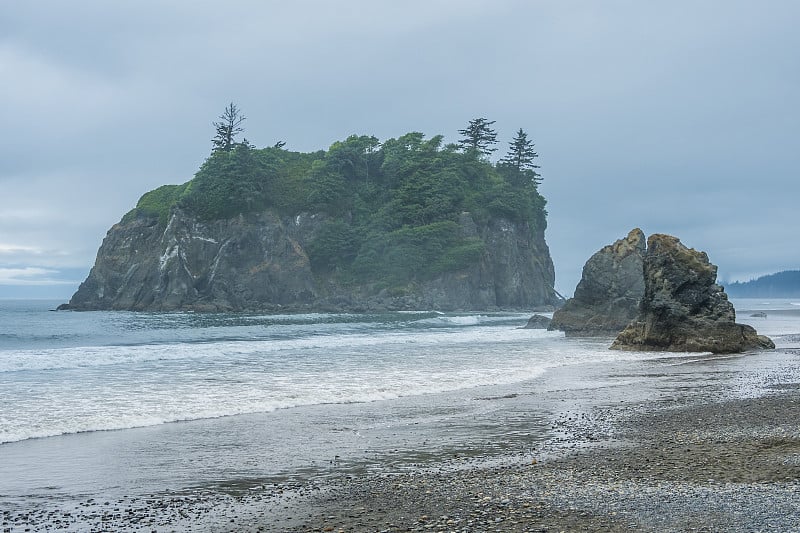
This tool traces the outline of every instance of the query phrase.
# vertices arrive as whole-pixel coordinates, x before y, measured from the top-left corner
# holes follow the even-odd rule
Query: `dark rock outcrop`
[[[562,308],[557,310],[548,329],[564,331],[568,336],[614,336],[627,326],[637,315],[639,303],[644,293],[643,260],[645,249],[645,237],[642,231],[637,228],[628,233],[626,238],[618,240],[595,253],[584,266],[581,280],[577,286],[573,297],[568,300]]]
[[[481,238],[485,245],[485,254],[469,268],[449,272],[390,291],[378,284],[340,284],[334,276],[313,271],[306,251],[326,220],[323,214],[306,214],[284,219],[271,210],[204,223],[179,209],[174,208],[166,227],[153,217],[138,217],[120,222],[110,229],[98,253],[95,266],[68,304],[72,310],[97,310],[104,309],[166,311],[315,310],[323,311],[412,309],[483,310],[502,308],[529,308],[555,304],[558,300],[553,288],[554,269],[542,230],[533,230],[527,225],[496,217],[479,226],[468,212],[461,215],[459,227],[464,236]]]
[[[639,309],[639,316],[619,334],[610,348],[624,350],[676,351],[726,353],[735,353],[753,349],[774,348],[772,341],[766,337],[758,335],[753,327],[735,323],[735,310],[721,287],[716,284],[717,267],[710,263],[706,253],[687,248],[675,237],[656,233],[648,239],[647,250],[644,261],[644,277],[645,291]]]
[[[543,315],[535,314],[530,318],[526,324],[522,329],[547,329],[551,322],[551,319]]]

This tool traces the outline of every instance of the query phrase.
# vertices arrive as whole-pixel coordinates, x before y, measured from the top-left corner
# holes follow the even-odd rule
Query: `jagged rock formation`
[[[585,264],[581,280],[577,286],[573,298],[568,299],[563,307],[556,311],[548,329],[564,331],[568,336],[612,336],[617,334],[629,324],[637,315],[639,302],[644,294],[643,259],[645,251],[645,237],[642,231],[637,228],[630,231],[626,238],[618,240],[595,253]]]
[[[459,221],[460,232],[483,240],[486,249],[480,259],[466,269],[445,272],[432,279],[421,280],[405,287],[388,290],[376,283],[344,284],[329,273],[314,272],[306,250],[325,220],[325,215],[305,214],[290,218],[282,218],[271,210],[224,219],[204,222],[175,207],[165,227],[156,217],[139,216],[124,220],[110,229],[98,253],[95,265],[66,308],[78,310],[186,310],[209,311],[270,310],[319,310],[323,311],[405,309],[480,310],[502,308],[527,308],[555,304],[558,300],[553,289],[554,269],[542,230],[533,230],[526,224],[494,217],[481,227],[465,212]]]
[[[648,240],[643,269],[645,290],[639,309],[639,316],[618,335],[611,348],[625,350],[674,351],[733,353],[762,348],[774,348],[772,341],[766,337],[758,335],[753,327],[735,323],[735,310],[721,287],[716,284],[717,267],[710,263],[706,253],[687,248],[676,237],[655,233]]]

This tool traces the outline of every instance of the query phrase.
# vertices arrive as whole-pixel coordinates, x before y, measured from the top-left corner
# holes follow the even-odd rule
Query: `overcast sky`
[[[503,152],[517,128],[525,129],[536,143],[549,215],[547,238],[556,267],[556,289],[571,295],[587,257],[638,225],[647,233],[672,233],[690,247],[707,251],[723,280],[742,279],[800,266],[797,207],[800,196],[800,1],[511,1],[322,1],[135,1],[4,1],[0,9],[0,297],[52,297],[67,300],[88,273],[105,233],[148,189],[189,180],[211,150],[212,123],[231,100],[245,112],[246,137],[260,148],[284,139],[287,150],[319,150],[354,133],[374,135],[383,140],[416,130],[454,142],[470,118],[495,119]]]

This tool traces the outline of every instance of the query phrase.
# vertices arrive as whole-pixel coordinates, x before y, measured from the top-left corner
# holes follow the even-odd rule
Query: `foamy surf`
[[[290,339],[280,328],[274,337],[251,341],[184,342],[157,344],[70,347],[45,350],[5,350],[0,359],[0,376],[8,382],[5,412],[15,415],[0,417],[0,443],[82,432],[115,430],[185,421],[273,411],[311,405],[362,403],[529,381],[554,367],[599,359],[595,346],[569,342],[558,332],[518,329],[519,321],[508,324],[509,316],[461,315],[418,320],[396,327],[375,330],[369,325],[353,330],[351,323],[340,326],[345,332],[297,330]],[[614,361],[622,356],[617,352],[603,352],[601,356]]]
[[[27,323],[24,331],[8,332],[13,336],[33,336],[32,348],[22,348],[16,339],[0,346],[0,384],[3,395],[0,405],[0,443],[75,433],[115,430],[332,404],[356,404],[531,382],[555,367],[658,358],[664,354],[608,351],[608,339],[566,339],[562,333],[521,329],[530,314],[499,313],[443,314],[430,311],[366,315],[225,315],[101,313],[53,315],[42,312],[42,323],[55,320],[53,328],[72,339],[66,347],[55,341],[48,346],[47,330]]]

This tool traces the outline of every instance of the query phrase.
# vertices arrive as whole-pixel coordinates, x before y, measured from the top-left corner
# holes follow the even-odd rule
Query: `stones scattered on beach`
[[[614,336],[627,326],[637,315],[638,305],[644,293],[643,262],[645,251],[645,234],[636,227],[626,237],[600,249],[584,264],[582,277],[575,290],[574,295],[560,309],[556,310],[548,329],[564,331],[567,336]]]
[[[796,424],[800,411],[798,389],[760,398],[730,399],[706,388],[685,390],[685,396],[671,400],[597,407],[590,413],[564,412],[554,422],[568,437],[560,446],[561,451],[532,464],[530,460],[493,467],[480,463],[459,469],[434,467],[379,476],[364,475],[336,485],[313,501],[318,510],[296,525],[283,530],[295,533],[329,531],[365,532],[438,531],[473,532],[596,531],[794,531],[800,523],[800,459],[800,436]],[[604,435],[603,443],[587,446],[587,435]]]
[[[552,507],[550,491],[534,494],[531,490],[523,488],[531,467],[511,466],[483,471],[442,473],[438,472],[408,473],[360,481],[331,496],[342,505],[336,506],[335,514],[326,517],[324,526],[313,518],[301,525],[284,531],[298,532],[352,531],[363,532],[415,532],[438,531],[481,532],[585,530],[585,525],[590,524],[594,530],[614,531],[613,524],[614,515],[598,516],[572,506],[557,510]]]
[[[644,295],[640,303],[638,317],[618,335],[611,348],[625,350],[737,353],[749,350],[775,348],[774,344],[769,338],[757,334],[755,329],[750,326],[736,323],[734,306],[729,302],[723,288],[716,284],[717,267],[710,262],[706,253],[689,248],[682,244],[678,238],[663,234],[653,234],[648,240],[643,266],[644,280]]]
[[[0,533],[12,533],[30,531],[56,530],[79,531],[145,531],[272,531],[271,527],[262,526],[268,519],[269,505],[277,500],[285,504],[319,490],[319,486],[313,482],[305,483],[283,483],[255,485],[240,493],[223,493],[210,489],[200,489],[188,492],[155,494],[139,497],[123,497],[112,500],[100,500],[93,498],[71,502],[60,502],[60,508],[50,508],[45,504],[34,507],[26,504],[24,510],[4,509],[0,518]]]

